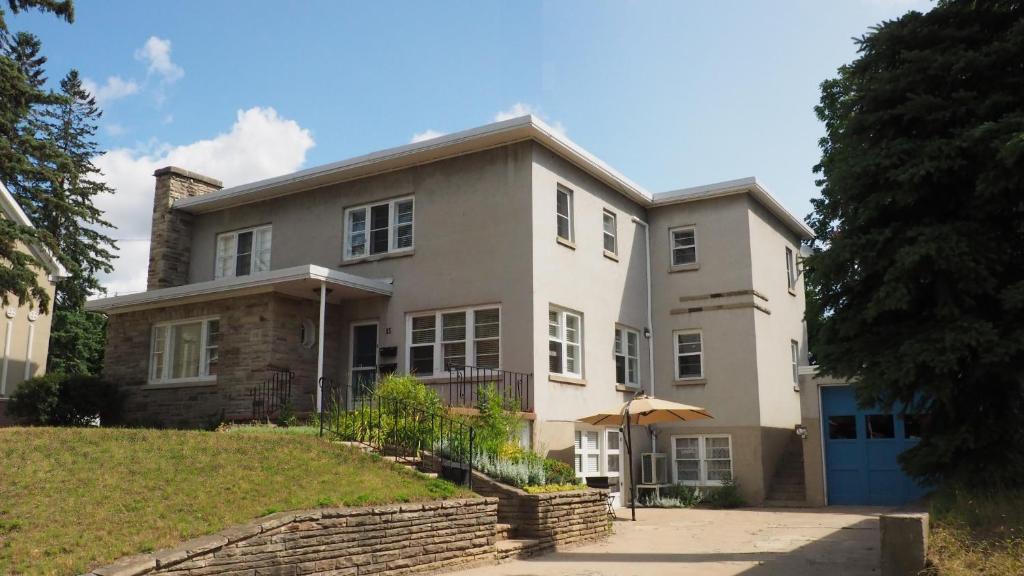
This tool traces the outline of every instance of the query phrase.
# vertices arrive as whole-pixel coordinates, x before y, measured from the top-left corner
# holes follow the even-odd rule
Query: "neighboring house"
[[[659,194],[650,194],[531,115],[286,175],[222,190],[220,181],[173,167],[157,170],[148,291],[89,302],[88,309],[109,314],[105,376],[125,386],[131,418],[143,423],[187,426],[252,417],[252,387],[281,371],[292,373],[292,401],[300,412],[316,408],[318,376],[335,382],[351,397],[353,382],[372,382],[379,371],[411,372],[436,388],[450,405],[467,405],[446,366],[465,365],[509,371],[501,377],[529,392],[521,407],[530,426],[525,435],[537,450],[573,462],[580,475],[620,476],[623,452],[616,429],[579,426],[577,419],[630,398],[639,390],[709,408],[715,420],[663,428],[656,447],[669,455],[674,480],[712,486],[733,475],[750,502],[760,502],[801,416],[795,366],[806,363],[799,246],[812,232],[768,194],[754,178]]]
[[[42,314],[29,303],[20,303],[16,297],[11,296],[8,305],[3,307],[0,317],[0,425],[13,424],[12,420],[7,415],[7,403],[10,396],[23,381],[44,374],[46,369],[51,323],[51,314]],[[38,264],[37,282],[45,288],[50,298],[50,307],[52,310],[56,282],[67,275],[63,267],[45,247],[34,245],[20,247],[34,257]],[[8,219],[25,226],[32,226],[31,222],[2,182],[0,182],[0,218]]]

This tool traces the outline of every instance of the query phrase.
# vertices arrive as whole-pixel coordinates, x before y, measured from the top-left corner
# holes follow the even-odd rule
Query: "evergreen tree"
[[[838,77],[824,82],[817,112],[826,129],[819,166],[821,193],[808,220],[820,241],[819,251],[806,261],[814,292],[824,308],[814,350],[821,372],[853,380],[861,403],[890,406],[902,401],[909,412],[927,416],[922,441],[900,458],[906,471],[933,482],[964,478],[976,484],[1021,483],[1024,476],[1024,2],[1007,0],[941,2],[927,14],[913,12],[883,24],[859,40],[859,58],[840,69]]]
[[[0,7],[0,180],[10,187],[20,201],[24,199],[23,184],[36,179],[36,162],[32,157],[40,148],[38,135],[26,126],[34,106],[45,99],[41,74],[42,61],[38,61],[38,42],[34,53],[29,37],[11,36],[5,18],[6,12]],[[37,282],[37,265],[33,259],[21,251],[20,245],[40,241],[52,246],[50,240],[37,231],[0,217],[0,303],[9,304],[11,295],[23,302],[32,302],[45,312],[49,309],[49,299],[45,290]],[[70,23],[74,20],[71,0],[8,0],[7,5],[12,14],[33,8],[52,13]]]

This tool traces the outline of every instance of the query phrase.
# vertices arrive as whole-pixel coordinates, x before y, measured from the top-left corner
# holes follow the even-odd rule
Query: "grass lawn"
[[[934,565],[931,573],[942,576],[1009,575],[1024,575],[1024,490],[991,492],[978,492],[959,489],[943,489],[931,499],[931,527],[929,557]]]
[[[188,538],[210,533],[272,512],[337,505],[359,505],[426,500],[471,495],[447,482],[435,480],[350,448],[322,441],[307,429],[279,430],[248,428],[219,432],[124,429],[0,428],[0,574],[77,574],[125,555],[168,547]]]

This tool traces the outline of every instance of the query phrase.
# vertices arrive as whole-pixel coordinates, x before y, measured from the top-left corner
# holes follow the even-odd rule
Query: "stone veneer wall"
[[[559,547],[605,537],[609,530],[607,501],[608,490],[586,489],[574,491],[539,494],[529,494],[522,490],[499,483],[480,473],[473,473],[473,490],[479,494],[498,499],[498,521],[511,525],[515,537],[539,540],[539,550]]]
[[[94,569],[91,576],[138,576],[152,574],[171,576],[256,575],[284,575],[329,574],[337,576],[382,573],[393,575],[425,571],[442,571],[458,565],[495,561],[496,501],[490,497],[437,502],[358,508],[339,508],[275,514],[210,536],[200,537],[176,548],[121,559],[114,564]]]
[[[175,167],[170,166],[154,171],[156,178],[152,219],[151,240],[147,281],[147,290],[178,286],[188,283],[193,215],[171,208],[175,200],[202,195],[222,188],[221,181]]]
[[[315,391],[316,349],[304,349],[300,342],[301,320],[314,312],[318,304],[281,295],[266,293],[170,307],[110,315],[108,320],[104,377],[120,385],[126,394],[125,419],[127,423],[155,426],[202,427],[224,420],[247,420],[252,414],[250,388],[266,379],[270,370],[290,370],[295,372],[292,397],[296,411],[312,410]],[[152,325],[158,322],[217,316],[220,320],[220,331],[218,373],[215,381],[169,385],[147,385]],[[325,364],[325,374],[335,374],[340,367],[337,351],[329,349]],[[327,323],[327,342],[338,342],[341,322]],[[334,306],[328,310],[329,318],[338,318],[341,312]]]

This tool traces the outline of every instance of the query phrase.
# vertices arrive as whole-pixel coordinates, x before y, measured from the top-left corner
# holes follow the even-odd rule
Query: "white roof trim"
[[[173,208],[193,213],[202,213],[285,195],[325,185],[394,170],[487,149],[529,139],[533,139],[554,149],[602,181],[637,201],[647,205],[651,200],[651,194],[534,116],[527,115],[419,142],[396,147],[283,175],[219,190],[199,196],[177,200]]]
[[[2,181],[0,181],[0,208],[13,221],[23,226],[35,228],[31,221]],[[65,278],[69,275],[65,269],[52,253],[44,246],[38,245],[38,243],[30,243],[29,248],[38,261],[42,263],[53,280]]]
[[[160,304],[170,301],[248,289],[268,287],[285,282],[310,279],[353,288],[380,295],[390,296],[394,290],[390,280],[372,279],[315,265],[309,264],[238,277],[231,277],[126,295],[95,299],[87,302],[85,308],[90,311],[113,313],[127,309],[133,309]]]
[[[654,207],[715,198],[742,193],[749,193],[763,205],[784,224],[803,239],[810,239],[814,237],[814,232],[802,221],[790,212],[754,177],[748,177],[700,186],[658,193],[654,193],[652,205]]]

